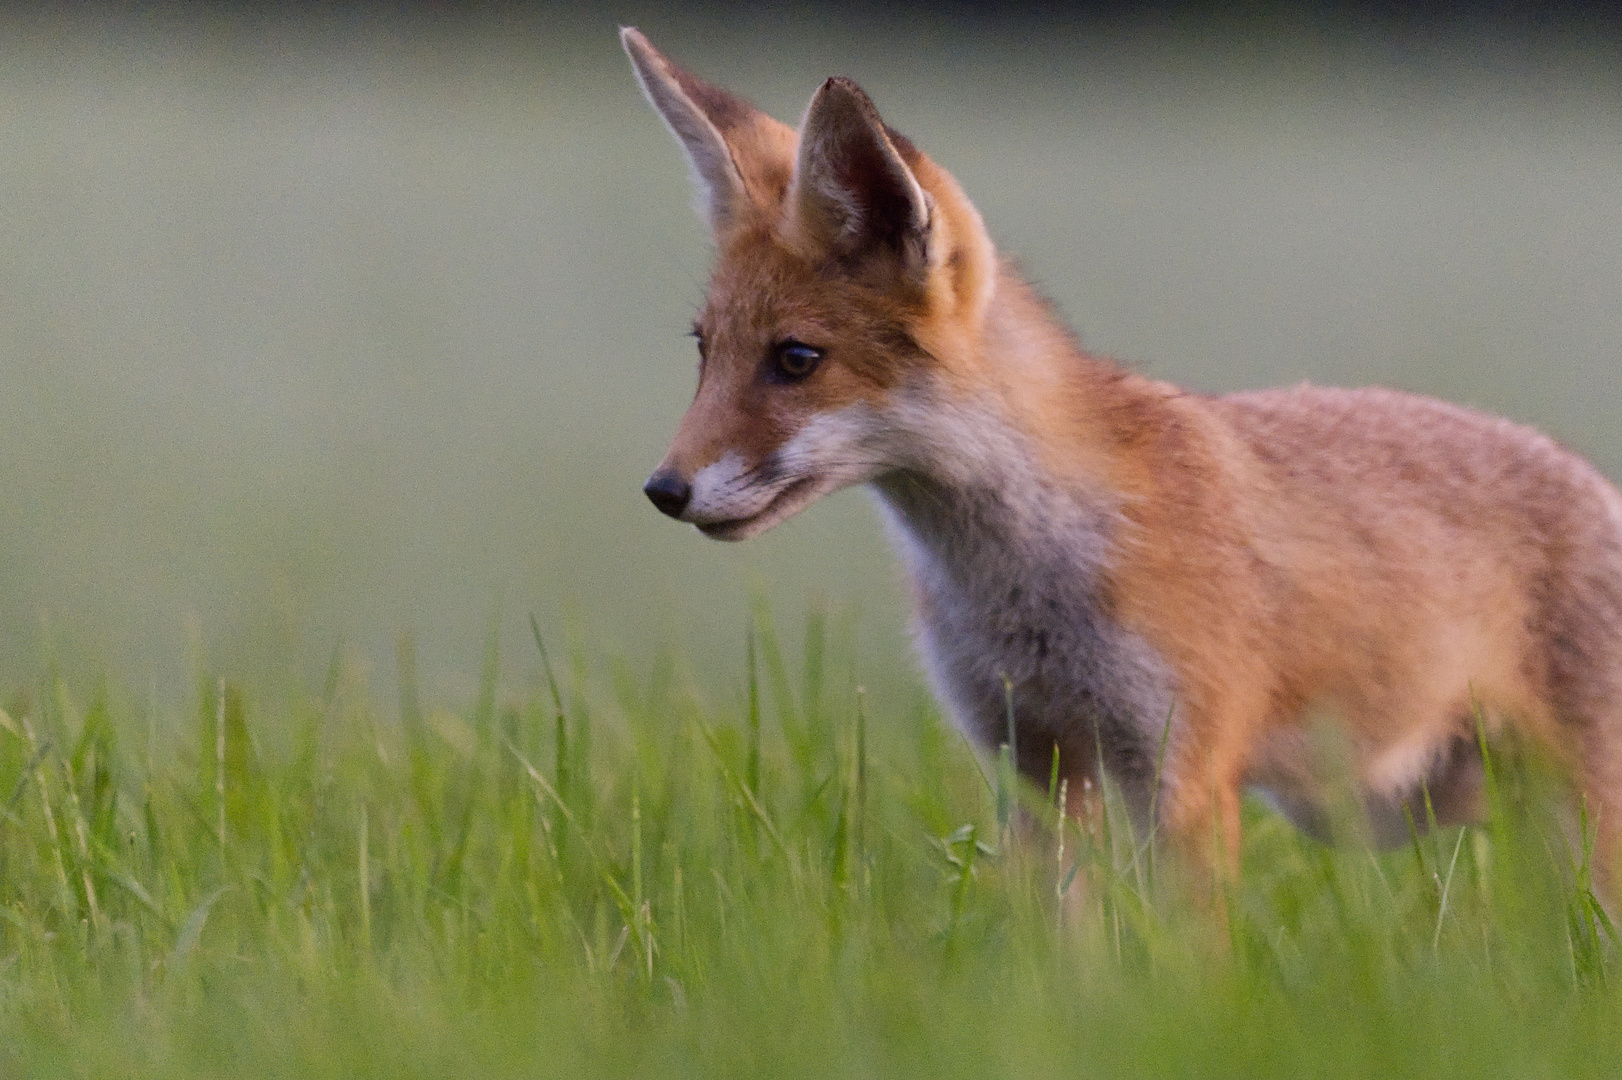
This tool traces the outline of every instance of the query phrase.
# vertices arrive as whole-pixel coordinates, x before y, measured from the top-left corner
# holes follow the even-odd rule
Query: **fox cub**
[[[1607,883],[1622,840],[1622,496],[1586,462],[1533,430],[1443,402],[1384,389],[1298,387],[1207,398],[1088,356],[997,251],[957,181],[891,127],[856,83],[832,77],[814,94],[796,131],[671,63],[633,28],[621,34],[642,90],[685,149],[719,253],[694,330],[701,362],[697,394],[645,490],[658,509],[716,539],[746,540],[848,484],[870,484],[911,576],[919,651],[935,692],[958,725],[988,746],[1002,741],[1011,693],[1019,769],[1045,784],[1055,749],[1077,813],[1085,781],[1107,769],[1141,821],[1155,805],[1160,828],[1200,866],[1237,866],[1242,790],[1257,787],[1302,828],[1323,832],[1333,779],[1350,775],[1371,836],[1388,841],[1406,836],[1406,810],[1423,825],[1427,797],[1441,823],[1469,820],[1484,809],[1477,715],[1489,738],[1511,728],[1566,766],[1596,828],[1599,877]],[[1343,770],[1327,776],[1312,717],[1332,717],[1343,736]]]

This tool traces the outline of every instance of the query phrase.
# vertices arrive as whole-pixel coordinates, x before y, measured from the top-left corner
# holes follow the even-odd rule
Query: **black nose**
[[[692,492],[691,485],[672,470],[662,470],[653,474],[646,483],[643,490],[652,503],[663,513],[677,519],[689,503]]]

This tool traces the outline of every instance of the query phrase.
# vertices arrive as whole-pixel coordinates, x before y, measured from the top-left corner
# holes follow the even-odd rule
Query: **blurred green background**
[[[673,642],[701,675],[737,672],[749,590],[762,589],[788,624],[815,598],[860,621],[861,677],[884,689],[912,682],[901,581],[866,497],[847,491],[749,546],[715,544],[653,512],[638,490],[692,394],[696,357],[684,334],[710,260],[678,149],[633,85],[614,28],[635,23],[672,56],[790,121],[826,74],[855,76],[893,124],[959,177],[1000,241],[1057,302],[1090,348],[1207,392],[1285,382],[1381,383],[1437,394],[1538,424],[1622,477],[1622,64],[1615,35],[1575,17],[1550,22],[1272,13],[1220,22],[1163,12],[993,18],[962,10],[709,7],[678,15],[660,4],[489,9],[481,13],[190,6],[0,17],[0,682],[20,679],[47,662],[162,694],[185,693],[195,664],[275,689],[309,677],[339,644],[390,686],[396,635],[414,630],[430,695],[470,696],[491,617],[516,653],[527,613],[633,659]]]

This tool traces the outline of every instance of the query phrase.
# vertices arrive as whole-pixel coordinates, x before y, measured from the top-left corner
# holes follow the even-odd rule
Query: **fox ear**
[[[791,154],[786,148],[793,135],[785,126],[759,112],[746,101],[683,70],[657,51],[637,29],[621,28],[621,40],[645,95],[683,146],[697,183],[700,211],[719,236],[725,233],[749,211],[753,198],[781,198]]]
[[[837,77],[827,80],[814,96],[802,121],[793,187],[793,203],[801,236],[836,256],[849,259],[878,253],[899,259],[904,276],[919,282],[928,272],[932,203],[898,148],[917,154],[906,140],[887,129],[870,99],[852,80]]]

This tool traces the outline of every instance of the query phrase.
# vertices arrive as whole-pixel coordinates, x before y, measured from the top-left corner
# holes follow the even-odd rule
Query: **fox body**
[[[1160,827],[1198,859],[1218,866],[1238,859],[1240,792],[1257,786],[1304,829],[1322,831],[1331,799],[1312,718],[1337,720],[1358,798],[1376,839],[1399,839],[1424,793],[1442,822],[1469,820],[1482,810],[1478,716],[1491,737],[1509,726],[1566,765],[1597,826],[1603,875],[1622,836],[1622,496],[1587,463],[1531,429],[1439,401],[1382,389],[1293,388],[1215,397],[1196,395],[1088,355],[996,251],[979,216],[953,178],[887,125],[854,82],[831,78],[815,93],[797,131],[673,65],[632,28],[621,35],[646,94],[685,148],[719,252],[695,328],[701,359],[698,392],[646,491],[660,509],[718,539],[744,540],[852,483],[872,486],[911,576],[919,650],[935,691],[957,724],[988,746],[1002,741],[1011,699],[1019,768],[1045,782],[1055,748],[1073,800],[1105,768],[1141,819],[1157,806]]]

